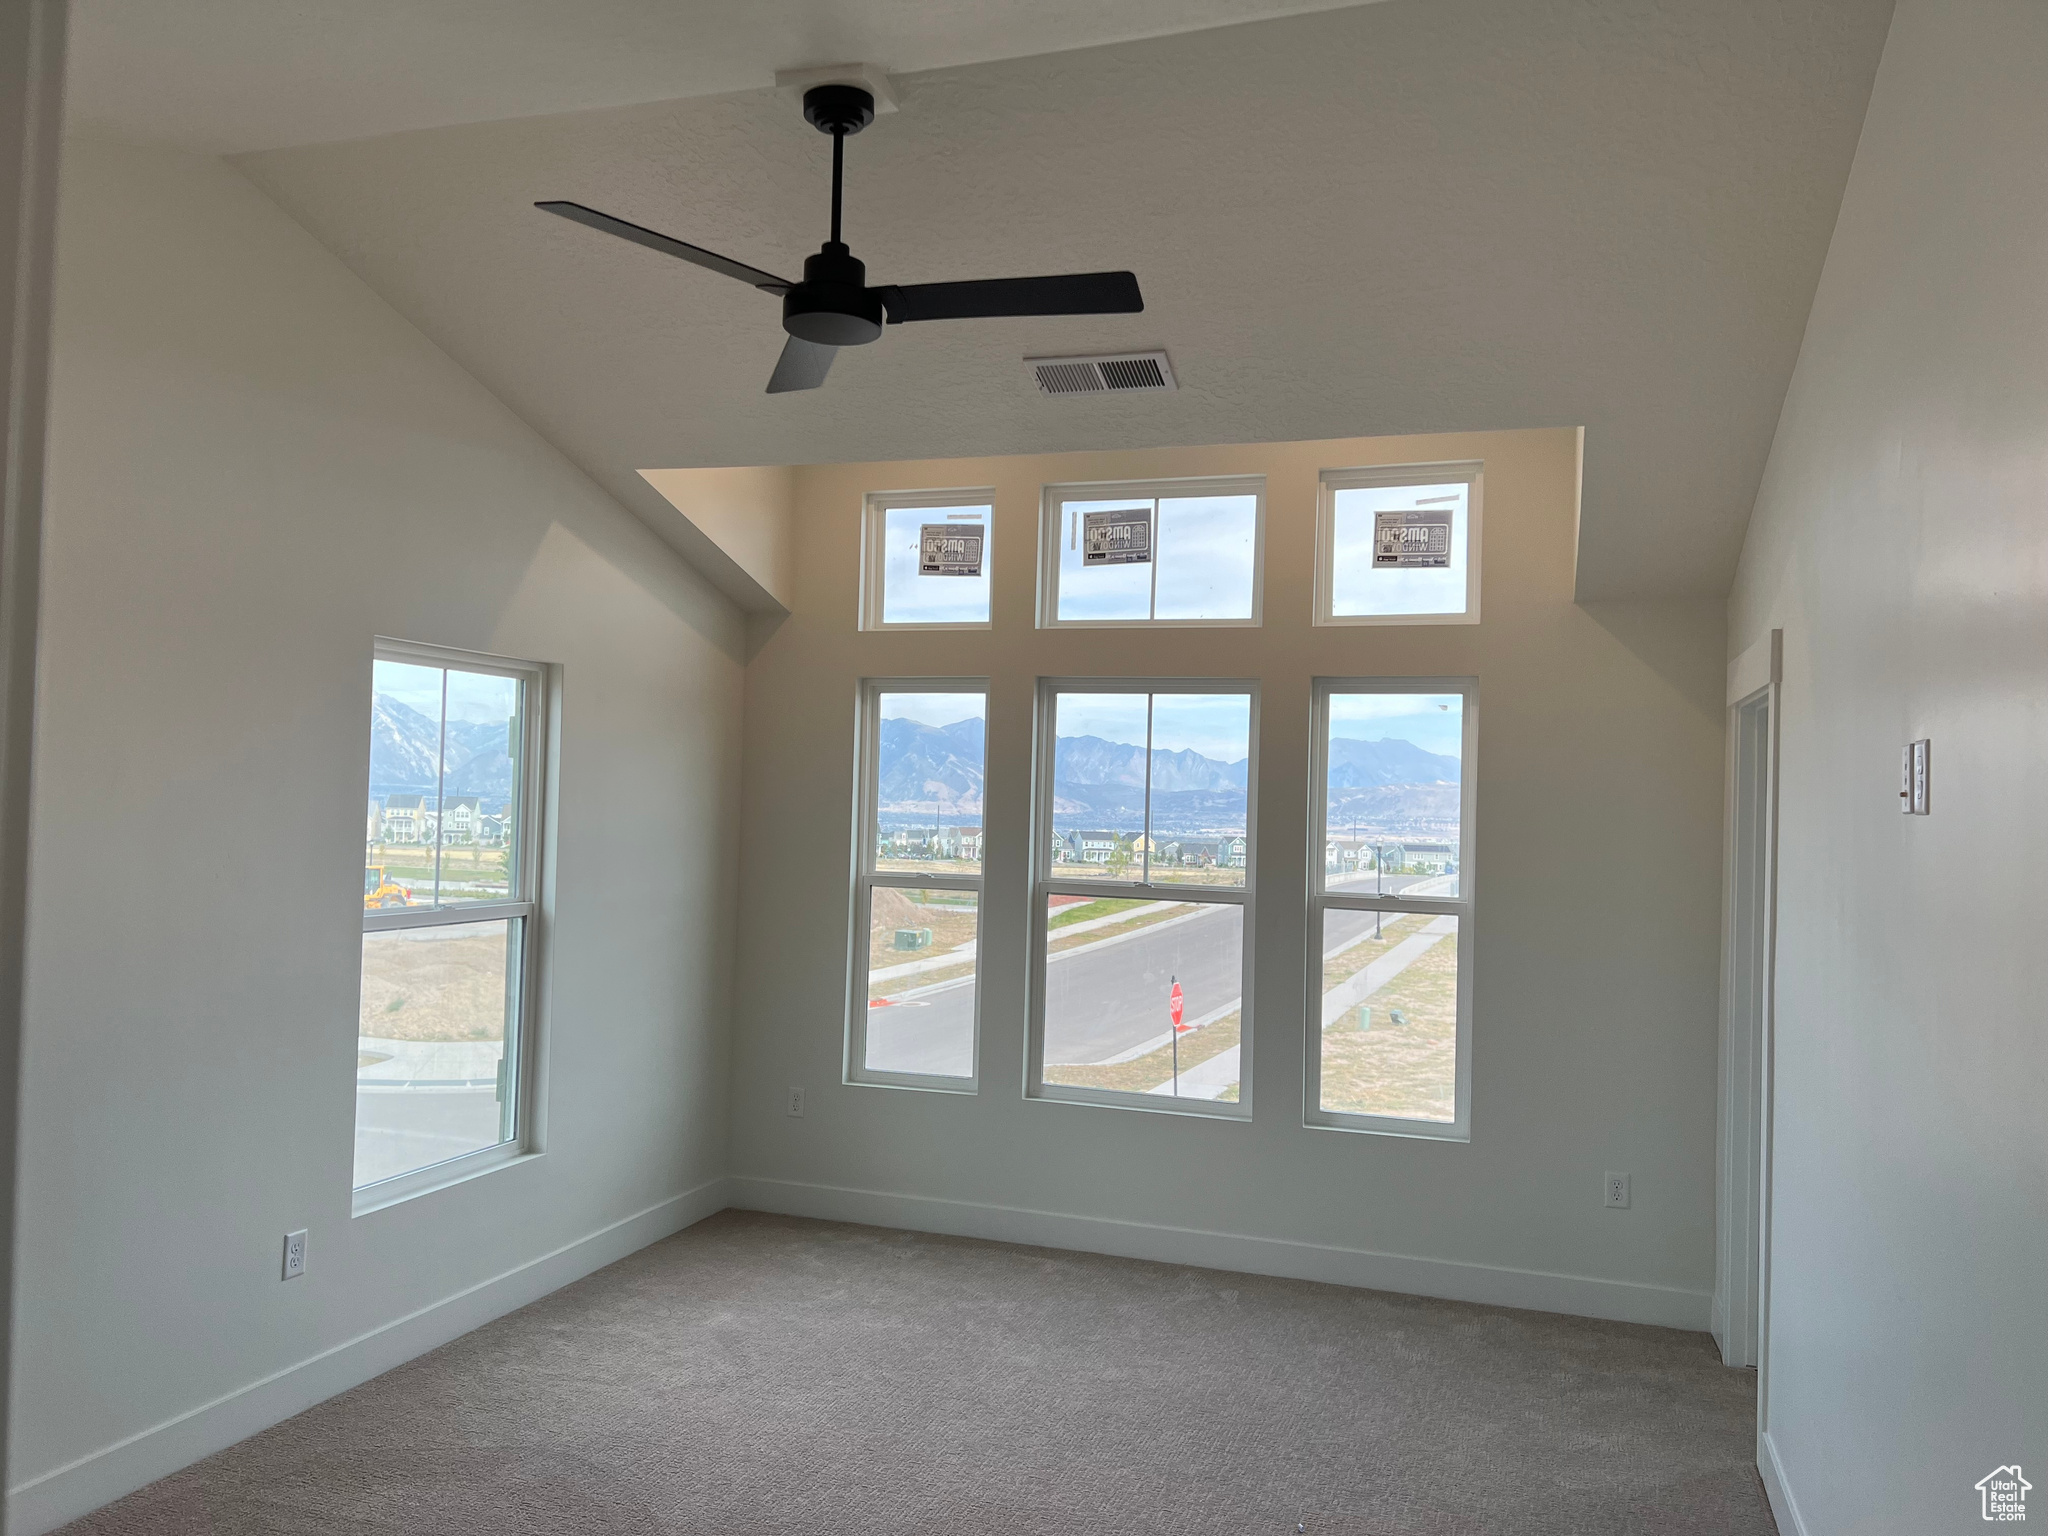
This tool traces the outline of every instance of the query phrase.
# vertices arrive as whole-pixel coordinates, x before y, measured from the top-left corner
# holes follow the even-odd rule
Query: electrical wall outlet
[[[786,1107],[785,1111],[787,1116],[797,1118],[803,1117],[805,1110],[805,1089],[800,1086],[792,1086],[787,1091]]]
[[[308,1236],[307,1230],[303,1229],[286,1234],[284,1241],[282,1279],[286,1281],[303,1276],[306,1268]]]
[[[1624,1172],[1607,1171],[1604,1176],[1604,1186],[1603,1205],[1608,1208],[1627,1209],[1630,1205],[1630,1176]]]

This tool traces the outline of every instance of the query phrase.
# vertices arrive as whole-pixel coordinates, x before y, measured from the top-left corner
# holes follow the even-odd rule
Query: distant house
[[[382,804],[374,797],[370,797],[368,803],[366,842],[373,844],[378,841],[382,823]]]
[[[929,838],[929,846],[934,856],[943,859],[977,860],[981,857],[982,830],[978,827],[941,827]]]
[[[451,846],[471,846],[479,841],[484,815],[481,798],[474,796],[453,796],[444,800],[439,825],[443,844]]]
[[[1403,856],[1401,861],[1410,873],[1431,874],[1443,873],[1455,867],[1457,850],[1453,844],[1440,842],[1409,842],[1400,850]]]
[[[1125,846],[1122,837],[1114,831],[1102,830],[1081,830],[1068,834],[1075,861],[1094,864],[1107,864],[1118,851]]]
[[[1223,840],[1219,861],[1221,867],[1236,868],[1243,868],[1246,862],[1247,840],[1242,835]]]
[[[416,794],[391,794],[385,798],[381,819],[382,840],[387,844],[414,845],[428,841],[430,813],[423,796]]]

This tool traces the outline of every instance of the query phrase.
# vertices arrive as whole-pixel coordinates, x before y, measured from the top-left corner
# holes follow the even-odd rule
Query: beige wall
[[[1911,1533],[1981,1528],[1977,1480],[2013,1461],[2048,1490],[2048,1165],[2048,1038],[2041,1001],[2048,992],[2048,706],[2048,187],[2040,163],[2048,138],[2048,10],[2034,0],[1901,0],[1730,605],[1731,653],[1784,629],[1776,1001],[1774,1174],[1764,1458],[1786,1528],[1812,1532]],[[1921,736],[1932,740],[1932,815],[1898,814],[1899,751]]]
[[[9,1530],[38,1531],[289,1413],[699,1214],[690,1194],[722,1174],[742,638],[740,615],[652,535],[400,318],[233,169],[171,151],[76,143],[65,154],[35,796]],[[356,1219],[350,1215],[362,853],[371,644],[385,634],[560,664],[556,848],[550,875],[544,1155]],[[280,1283],[282,1234],[310,1228],[309,1273]]]
[[[655,529],[738,604],[749,611],[774,613],[788,609],[794,576],[791,530],[796,471],[786,465],[687,469],[644,469],[640,476],[674,508],[674,518],[658,522]]]
[[[1571,602],[1579,443],[1572,430],[816,467],[798,478],[795,608],[748,668],[740,958],[742,1025],[735,1046],[733,1163],[740,1202],[1704,1327],[1711,1284],[1723,626],[1717,601],[1584,609]],[[1248,1124],[1023,1098],[1031,716],[1038,675],[1250,676],[1261,685],[1253,1118]],[[1305,826],[1310,678],[1319,675],[1477,675],[1479,686],[1473,1140],[1460,1144],[1303,1128]],[[860,677],[927,674],[991,677],[980,1093],[973,1096],[842,1085],[854,702]],[[1267,476],[1265,624],[1257,630],[1041,631],[1034,628],[1034,537],[1043,482],[1239,473]],[[1475,458],[1486,461],[1483,624],[1319,629],[1308,623],[1317,477],[1323,467]],[[860,500],[868,489],[993,485],[993,629],[932,635],[857,631]],[[1633,1173],[1633,1209],[1601,1209],[1605,1169]],[[782,1114],[784,1088],[808,1088],[805,1118]]]

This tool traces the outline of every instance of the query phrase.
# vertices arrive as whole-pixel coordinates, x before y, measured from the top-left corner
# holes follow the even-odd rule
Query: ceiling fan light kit
[[[840,238],[845,140],[873,123],[876,107],[874,94],[860,85],[835,80],[807,88],[802,99],[805,119],[833,140],[831,236],[805,263],[803,280],[795,282],[571,201],[547,200],[534,205],[542,210],[744,282],[783,299],[783,326],[788,338],[766,390],[771,394],[822,386],[837,349],[878,340],[885,325],[919,320],[1142,312],[1143,302],[1136,278],[1128,271],[909,285],[869,286],[864,265]]]

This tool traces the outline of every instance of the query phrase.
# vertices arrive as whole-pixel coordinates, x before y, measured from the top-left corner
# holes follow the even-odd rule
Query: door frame
[[[1769,1272],[1779,742],[1781,727],[1782,630],[1773,629],[1728,667],[1727,707],[1722,991],[1719,1051],[1716,1256],[1712,1330],[1727,1365],[1759,1369],[1759,1431],[1764,1425]]]

